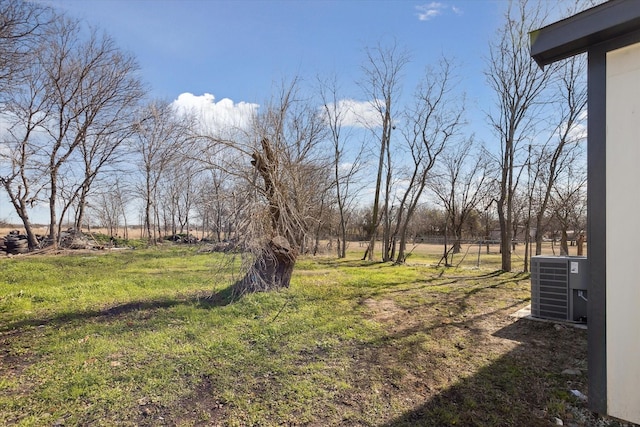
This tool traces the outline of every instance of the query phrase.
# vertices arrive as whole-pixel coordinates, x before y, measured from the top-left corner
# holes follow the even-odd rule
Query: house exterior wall
[[[606,323],[607,407],[609,415],[640,424],[640,364],[638,360],[640,353],[640,333],[637,326],[640,322],[640,256],[637,245],[640,240],[640,221],[637,217],[640,206],[640,42],[607,52],[606,57],[606,278]]]

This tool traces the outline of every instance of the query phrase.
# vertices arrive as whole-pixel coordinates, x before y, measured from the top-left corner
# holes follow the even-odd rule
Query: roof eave
[[[565,19],[531,32],[530,37],[531,55],[541,67],[562,59],[585,52],[590,46],[625,35],[640,28],[640,1],[632,0],[610,0],[610,1],[586,10],[569,18]]]

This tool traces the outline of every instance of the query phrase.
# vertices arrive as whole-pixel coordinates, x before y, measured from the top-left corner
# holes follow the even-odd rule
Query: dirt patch
[[[371,394],[383,396],[380,400],[414,407],[403,415],[386,421],[383,426],[440,425],[485,426],[549,426],[561,419],[565,425],[580,427],[633,425],[591,414],[583,397],[587,395],[587,346],[586,331],[566,325],[516,318],[511,315],[527,304],[521,293],[510,289],[526,278],[506,274],[502,279],[485,284],[459,280],[448,293],[430,292],[427,287],[404,291],[402,303],[392,298],[368,299],[361,301],[370,319],[381,324],[390,334],[384,342],[361,349],[355,357],[359,360],[353,373],[355,382],[359,384],[357,392],[344,397],[345,412],[356,406],[356,412],[370,412]],[[419,301],[409,308],[407,300]]]
[[[393,320],[399,316],[403,315],[406,311],[398,306],[394,300],[388,299],[377,300],[369,298],[363,301],[363,305],[371,311],[371,317],[378,322],[388,322]]]
[[[215,397],[214,390],[210,376],[204,375],[195,387],[191,396],[180,401],[176,406],[178,408],[188,408],[189,414],[186,414],[176,421],[176,425],[181,425],[206,426],[222,425],[224,418],[226,404],[223,400]]]

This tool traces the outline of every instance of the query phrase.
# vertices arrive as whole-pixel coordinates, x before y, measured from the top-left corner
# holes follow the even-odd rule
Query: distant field
[[[463,244],[462,251],[460,254],[455,254],[453,262],[454,265],[462,261],[465,266],[481,265],[486,262],[488,255],[486,245],[483,245],[479,248],[477,244]],[[411,264],[416,257],[426,257],[431,262],[437,263],[443,252],[443,245],[429,244],[420,243],[415,245],[410,244],[407,251],[411,253],[408,259]],[[518,244],[512,256],[512,262],[516,270],[520,268],[524,261],[524,244]],[[548,241],[543,243],[542,255],[560,255],[560,247],[558,242],[554,243]],[[361,242],[350,242],[348,248],[349,252],[353,253],[353,257],[357,257],[359,252],[364,253],[365,245]],[[142,238],[144,231],[139,227],[128,227],[128,239],[138,239]],[[327,240],[320,245],[320,253],[324,255],[330,255],[334,254],[335,249],[329,245]],[[12,230],[18,229],[22,232],[24,231],[18,227],[0,227],[0,236],[4,236]],[[46,226],[36,226],[35,233],[44,235],[49,233]],[[489,246],[489,255],[499,254],[499,245],[493,244]],[[92,228],[89,232],[94,233],[108,234],[108,230],[101,228]],[[577,246],[569,246],[569,255],[577,255]],[[585,243],[585,256],[587,253],[587,246]],[[122,237],[122,232],[118,234]],[[200,233],[196,235],[200,238]]]

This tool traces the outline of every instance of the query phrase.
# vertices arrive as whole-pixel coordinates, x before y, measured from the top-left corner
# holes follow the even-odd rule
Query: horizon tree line
[[[0,184],[25,229],[31,250],[41,245],[30,217],[36,207],[47,206],[49,218],[47,244],[58,245],[63,226],[103,225],[116,235],[133,223],[130,212],[138,212],[150,246],[167,235],[189,234],[196,226],[207,239],[232,241],[248,253],[247,274],[237,287],[240,293],[288,285],[298,254],[319,252],[322,240],[335,242],[335,255],[343,258],[354,237],[363,243],[363,259],[405,263],[413,241],[432,232],[444,237],[443,261],[461,250],[463,239],[489,239],[494,218],[499,226],[503,270],[510,271],[515,236],[522,236],[526,255],[523,268],[527,271],[530,246],[539,254],[545,233],[558,233],[565,253],[570,231],[584,232],[586,179],[583,141],[586,108],[585,59],[579,57],[540,71],[528,55],[528,32],[547,20],[546,4],[523,0],[508,3],[503,27],[487,49],[486,80],[494,95],[495,108],[489,110],[486,118],[499,144],[481,145],[467,127],[462,69],[453,58],[442,57],[437,64],[427,65],[408,102],[402,94],[403,72],[412,56],[396,42],[364,48],[359,88],[375,119],[354,124],[350,118],[357,112],[341,101],[355,96],[342,92],[338,76],[318,79],[310,86],[300,77],[289,78],[273,88],[274,96],[252,115],[249,126],[213,128],[198,115],[176,109],[170,102],[149,99],[135,58],[119,49],[110,36],[40,4],[8,0],[1,3],[0,46],[0,104],[3,122],[0,156]]]

